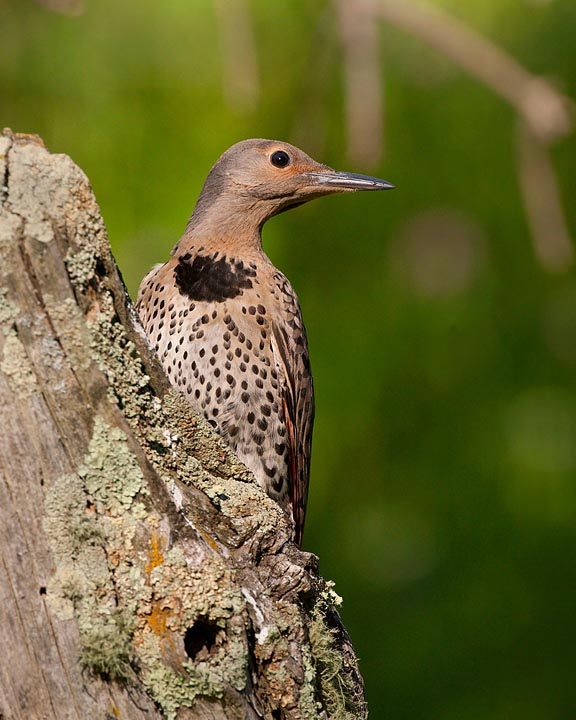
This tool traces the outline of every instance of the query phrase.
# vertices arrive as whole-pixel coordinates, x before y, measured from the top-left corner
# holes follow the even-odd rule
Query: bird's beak
[[[314,171],[302,173],[301,177],[309,182],[311,187],[315,187],[321,190],[337,192],[349,191],[372,190],[379,190],[394,189],[394,185],[386,181],[370,176],[353,173],[327,170],[325,171]]]

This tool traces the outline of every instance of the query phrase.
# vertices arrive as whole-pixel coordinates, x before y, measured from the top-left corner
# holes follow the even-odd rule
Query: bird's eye
[[[282,168],[286,167],[290,161],[290,156],[285,151],[279,150],[272,153],[270,157],[271,162],[275,167]]]

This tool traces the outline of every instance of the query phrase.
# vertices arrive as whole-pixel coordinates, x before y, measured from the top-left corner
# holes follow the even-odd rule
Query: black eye
[[[284,168],[289,164],[290,160],[290,156],[285,151],[279,150],[274,152],[273,152],[270,158],[271,163],[276,167],[280,168]]]

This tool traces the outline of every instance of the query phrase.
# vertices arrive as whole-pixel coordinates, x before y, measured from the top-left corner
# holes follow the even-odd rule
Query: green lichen
[[[300,691],[299,704],[299,712],[302,720],[315,720],[320,716],[320,712],[324,709],[323,704],[317,697],[317,670],[309,645],[302,645],[302,657],[304,669],[304,682]]]
[[[93,361],[108,380],[108,397],[111,403],[118,406],[144,446],[148,448],[151,461],[162,468],[168,464],[165,456],[172,447],[172,438],[166,426],[167,413],[153,391],[136,347],[117,315],[112,294],[104,291],[99,296],[96,312],[88,312],[88,319],[72,317],[82,334],[72,333],[65,348],[71,359],[81,367],[85,367]],[[109,256],[109,247],[98,215],[93,220],[99,240],[88,248],[70,253],[66,259],[72,285],[80,292],[85,292],[85,286],[93,279],[99,261]],[[64,307],[50,305],[50,312],[61,318]],[[65,323],[57,323],[64,342],[68,339]],[[86,355],[86,347],[91,349]]]
[[[255,483],[254,476],[214,431],[212,427],[204,418],[192,410],[189,402],[182,393],[173,388],[163,396],[162,403],[167,417],[174,428],[184,429],[188,446],[201,458],[204,474],[211,473],[220,478],[227,478],[243,481],[247,483]],[[185,431],[190,428],[189,432]]]
[[[311,653],[321,705],[327,713],[330,720],[356,720],[360,715],[360,708],[354,694],[354,686],[351,678],[345,667],[342,652],[336,647],[334,631],[329,628],[325,618],[326,607],[320,600],[312,612],[308,630]],[[307,670],[310,670],[309,662],[306,662]]]
[[[147,448],[151,462],[160,468],[170,473],[174,472],[174,451],[178,442],[176,431],[170,431],[167,425],[167,413],[150,386],[150,379],[145,373],[143,364],[133,341],[129,338],[123,325],[119,322],[111,296],[105,294],[100,302],[98,315],[87,323],[91,338],[90,345],[92,359],[109,380],[108,395],[110,402],[118,406],[143,445]]]
[[[135,515],[142,518],[146,512],[140,503],[136,508],[135,497],[148,493],[140,467],[134,460],[124,432],[118,428],[110,428],[101,417],[96,416],[93,434],[85,461],[78,473],[84,484],[87,491],[96,503],[98,512],[108,512],[115,516],[131,508]]]
[[[6,377],[15,394],[21,397],[28,397],[39,390],[38,383],[29,360],[24,346],[18,337],[15,324],[20,317],[19,309],[7,299],[7,288],[0,288],[0,327],[5,338],[0,359],[0,370]]]
[[[65,257],[65,261],[70,278],[75,285],[80,288],[85,288],[93,278],[95,273],[97,261],[97,251],[95,245],[90,244],[78,249],[70,249]]]
[[[177,673],[163,664],[158,664],[150,669],[144,678],[150,693],[169,720],[176,718],[179,709],[183,707],[192,708],[199,694],[199,689],[183,675]],[[217,697],[218,688],[211,688],[211,697]]]
[[[192,625],[199,616],[206,617],[217,622],[232,616],[244,607],[244,601],[239,591],[230,589],[232,585],[229,571],[219,556],[214,556],[197,567],[190,565],[179,548],[172,548],[166,555],[163,563],[153,569],[151,575],[151,583],[157,597],[178,595],[180,599],[179,622],[186,626]]]
[[[145,491],[144,478],[124,432],[97,416],[95,420],[93,434],[78,473],[61,476],[47,495],[44,526],[56,563],[56,571],[48,587],[47,599],[54,612],[64,618],[76,618],[81,646],[81,661],[86,668],[101,677],[127,683],[134,677],[135,668],[148,691],[169,718],[174,718],[179,707],[192,707],[199,696],[221,697],[228,686],[243,691],[248,677],[248,653],[242,616],[244,600],[225,564],[216,554],[200,559],[196,566],[177,548],[169,548],[169,531],[157,514],[146,511],[141,501]],[[214,642],[190,659],[185,653],[184,636],[200,622],[209,624],[215,631]],[[142,556],[142,547],[149,549]]]
[[[343,666],[342,655],[333,649],[334,637],[325,623],[320,611],[315,610],[312,615],[309,630],[310,645],[315,665],[320,694],[323,704],[332,720],[352,720],[356,717],[346,711],[346,697],[344,689],[341,684],[341,677]]]
[[[142,677],[151,694],[168,718],[173,718],[179,706],[191,707],[199,696],[217,698],[222,696],[227,685],[241,692],[246,686],[248,667],[248,653],[245,643],[245,632],[243,623],[234,620],[244,609],[244,600],[234,585],[229,571],[217,555],[206,558],[199,567],[191,565],[178,548],[172,548],[165,556],[162,563],[153,569],[150,576],[152,596],[157,607],[169,609],[165,616],[166,630],[183,639],[187,630],[193,629],[199,621],[214,630],[213,644],[200,651],[197,657],[182,663],[182,672],[177,672],[163,662],[162,632],[153,636],[145,626],[137,634],[136,640],[140,648],[139,657],[142,667]],[[177,608],[174,604],[174,597],[178,598]]]
[[[117,610],[100,623],[80,631],[82,647],[80,659],[83,666],[104,679],[116,681],[123,684],[135,679],[134,668],[137,662],[132,643],[134,621],[125,610]]]
[[[181,708],[193,708],[199,697],[207,697],[211,699],[223,698],[225,686],[218,667],[202,667],[202,663],[185,663],[186,674],[179,673],[162,663],[157,663],[144,672],[145,681],[150,693],[168,720],[175,720]],[[154,638],[151,638],[146,649],[146,654],[154,655]]]
[[[330,608],[332,607],[337,608],[341,606],[343,601],[342,597],[336,593],[334,580],[325,580],[318,600],[324,608]]]
[[[109,426],[101,417],[96,417],[93,435],[79,473],[61,476],[46,495],[44,526],[56,564],[56,571],[48,586],[47,599],[54,612],[62,618],[76,617],[80,637],[82,662],[90,671],[121,682],[129,679],[135,659],[132,643],[134,617],[137,606],[148,599],[150,591],[139,579],[133,567],[134,553],[132,543],[144,515],[144,509],[136,497],[144,494],[143,478],[136,459],[129,449],[127,437],[120,429]]]
[[[216,699],[222,697],[224,693],[224,684],[216,668],[211,673],[209,668],[203,668],[199,665],[185,664],[186,674],[179,673],[160,661],[149,666],[142,674],[145,683],[151,695],[169,720],[176,718],[179,709],[183,707],[192,708],[199,697],[203,696]],[[144,651],[147,656],[153,657],[155,653],[154,642],[148,644]]]
[[[89,496],[80,477],[76,474],[66,474],[57,479],[46,495],[45,506],[44,529],[51,541],[52,552],[58,565],[64,565],[68,559],[76,560],[81,552],[85,550],[87,545],[102,544],[99,542],[86,543],[88,539],[93,538],[99,541],[103,539],[103,532],[95,523],[93,513],[87,511]]]
[[[4,343],[2,358],[0,361],[0,371],[6,375],[15,394],[21,397],[27,397],[39,391],[38,383],[23,345],[15,333],[7,336]]]

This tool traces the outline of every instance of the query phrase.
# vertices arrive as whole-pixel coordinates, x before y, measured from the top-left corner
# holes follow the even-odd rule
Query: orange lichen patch
[[[173,609],[165,602],[155,599],[151,603],[151,608],[150,613],[145,616],[145,620],[150,628],[155,634],[160,636],[166,633],[168,621],[170,617],[173,613]],[[162,536],[154,526],[151,531],[150,544],[148,555],[148,561],[145,566],[145,571],[149,578],[155,568],[163,565],[165,558],[164,552],[166,545],[166,539]]]
[[[171,609],[165,605],[161,605],[159,601],[153,601],[151,612],[147,617],[148,625],[155,634],[160,636],[165,634],[168,620],[171,614]]]
[[[202,528],[198,528],[199,532],[201,533],[202,537],[214,551],[218,551],[218,546],[211,536],[206,533]]]
[[[118,549],[113,549],[108,554],[108,562],[110,566],[114,568],[119,567],[120,563],[124,561],[126,553]]]
[[[164,561],[164,556],[165,542],[163,537],[159,535],[156,529],[153,529],[152,532],[150,544],[149,559],[145,567],[146,572],[149,576],[154,568],[161,565]]]

